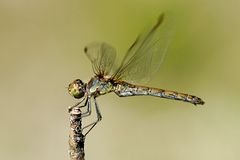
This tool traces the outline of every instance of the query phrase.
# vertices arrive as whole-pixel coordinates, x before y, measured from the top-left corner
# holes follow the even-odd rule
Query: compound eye
[[[73,96],[74,98],[78,99],[82,98],[85,94],[85,86],[83,82],[79,79],[74,80],[71,84],[70,82],[68,89],[69,94]]]
[[[83,97],[84,95],[84,93],[80,88],[79,92],[78,92],[74,94],[73,95],[74,98],[79,99]]]

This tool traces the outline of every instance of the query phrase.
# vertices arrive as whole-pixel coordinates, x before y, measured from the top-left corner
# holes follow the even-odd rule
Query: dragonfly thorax
[[[110,80],[106,77],[102,77],[102,78],[96,76],[92,78],[87,85],[87,91],[89,95],[93,95],[93,96],[97,97],[101,95],[103,95],[112,91],[113,87],[113,85]]]
[[[84,83],[79,79],[77,79],[75,80],[69,84],[68,90],[69,94],[73,96],[74,98],[79,99],[83,97],[86,91],[86,83]]]

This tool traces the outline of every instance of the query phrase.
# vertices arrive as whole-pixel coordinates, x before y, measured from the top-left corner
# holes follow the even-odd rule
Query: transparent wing
[[[147,31],[138,37],[132,45],[128,50],[125,56],[122,61],[120,66],[114,75],[114,78],[124,80],[130,82],[135,82],[140,83],[149,81],[150,79],[159,69],[165,54],[169,45],[172,33],[172,27],[168,23],[163,22],[164,16],[162,13],[155,25]]]
[[[112,73],[112,69],[116,58],[116,50],[111,46],[105,43],[94,42],[87,45],[84,49],[85,54],[86,54],[90,61],[91,61],[93,70],[96,75],[108,75]]]

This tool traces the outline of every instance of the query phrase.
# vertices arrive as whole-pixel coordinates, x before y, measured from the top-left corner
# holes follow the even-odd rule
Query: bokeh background
[[[75,0],[71,1],[63,0],[0,0],[0,6],[0,105],[0,159],[9,160],[48,160],[53,159],[64,160],[69,159],[67,152],[68,148],[68,137],[69,125],[67,107],[78,102],[68,95],[66,87],[74,78],[80,78],[86,81],[93,75],[90,63],[83,51],[84,46],[91,41],[105,41],[116,47],[121,58],[141,30],[153,23],[161,12],[171,13],[175,20],[175,35],[159,72],[149,84],[151,86],[179,91],[193,94],[203,98],[206,102],[205,106],[197,107],[186,103],[150,97],[140,97],[120,98],[112,94],[100,97],[98,100],[104,120],[86,137],[86,160],[131,160],[136,159],[140,160],[153,159],[176,160],[240,160],[240,105],[239,101],[240,97],[240,67],[239,63],[240,55],[240,18],[240,1],[234,0],[225,1],[221,0],[171,0],[139,0],[123,0],[119,1],[101,0]]]

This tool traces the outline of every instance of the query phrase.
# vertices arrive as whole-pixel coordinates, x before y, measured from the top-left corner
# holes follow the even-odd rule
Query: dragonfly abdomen
[[[146,95],[153,96],[170,99],[177,100],[178,100],[191,103],[195,105],[200,104],[204,104],[204,102],[201,98],[191,95],[174,91],[167,90],[142,86],[135,85],[124,82],[122,82],[118,84],[117,85],[114,89],[114,91],[117,95],[121,97],[134,96]]]

